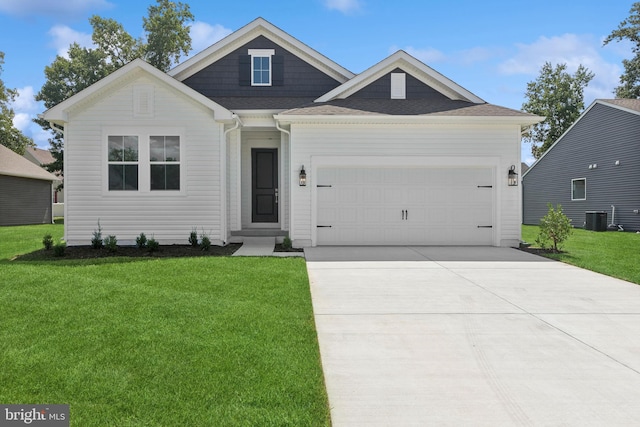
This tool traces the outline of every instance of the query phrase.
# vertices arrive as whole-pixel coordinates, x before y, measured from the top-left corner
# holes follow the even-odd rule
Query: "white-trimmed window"
[[[150,162],[150,190],[180,190],[180,136],[150,136],[149,144]]]
[[[109,136],[108,138],[108,187],[109,191],[137,191],[139,184],[138,171],[139,173],[139,161],[138,136]]]
[[[578,179],[572,179],[571,184],[571,201],[582,200],[586,200],[586,178],[582,178]]]
[[[272,86],[272,57],[275,53],[275,49],[249,49],[248,53],[251,57],[251,86]]]

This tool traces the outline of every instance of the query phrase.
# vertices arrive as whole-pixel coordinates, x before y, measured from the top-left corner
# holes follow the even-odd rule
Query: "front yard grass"
[[[304,259],[292,258],[246,258],[212,257],[145,259],[110,258],[85,260],[11,261],[14,256],[41,248],[42,236],[50,232],[56,240],[62,235],[62,225],[0,228],[0,403],[70,404],[71,426],[232,426],[261,425],[322,426],[330,423]]]
[[[572,234],[562,246],[562,253],[557,254],[549,253],[544,256],[554,259],[607,275],[640,284],[640,264],[638,260],[640,252],[640,234],[629,232],[620,232],[614,231],[598,232],[581,229],[574,229]],[[534,244],[540,228],[536,226],[523,225],[522,230],[522,240]]]

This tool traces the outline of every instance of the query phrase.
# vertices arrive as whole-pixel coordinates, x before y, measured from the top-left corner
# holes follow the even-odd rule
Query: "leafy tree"
[[[19,154],[23,155],[27,146],[34,146],[33,141],[14,126],[13,121],[15,114],[13,110],[9,105],[14,100],[17,93],[16,91],[5,87],[4,83],[0,78],[0,143]],[[4,61],[4,53],[0,51],[0,74],[2,73]]]
[[[177,62],[182,54],[187,54],[191,48],[190,28],[187,24],[194,19],[188,5],[167,0],[157,0],[157,5],[148,7],[148,17],[142,19],[147,42],[133,37],[115,20],[92,16],[89,20],[93,29],[92,36],[94,47],[85,48],[73,43],[68,50],[68,58],[57,56],[53,63],[45,68],[46,82],[36,96],[36,100],[43,101],[46,108],[51,108],[93,84],[136,58],[143,58],[161,70],[166,71]],[[46,166],[48,170],[62,172],[64,151],[62,130],[51,127],[49,123],[39,119],[34,119],[43,129],[53,131],[52,137],[49,141],[54,162]]]
[[[176,3],[168,0],[157,0],[158,6],[149,6],[148,11],[149,16],[143,19],[143,27],[147,35],[146,58],[148,62],[157,68],[166,72],[180,59],[181,54],[188,54],[191,48],[190,28],[187,24],[195,19],[188,6],[180,2]]]
[[[615,40],[617,41],[628,40],[634,44],[632,50],[635,56],[629,60],[623,60],[624,72],[620,77],[620,86],[616,87],[614,93],[617,98],[640,98],[640,2],[635,2],[630,9],[630,16],[621,22],[616,30],[615,30],[605,39],[603,44],[606,45]]]
[[[571,220],[563,212],[562,207],[559,203],[554,210],[552,203],[548,203],[548,213],[540,220],[539,229],[539,234],[535,242],[542,248],[546,248],[550,242],[552,244],[551,249],[557,253],[561,244],[570,236],[573,230],[571,224]]]
[[[525,96],[527,100],[522,107],[524,111],[545,117],[543,122],[532,126],[524,136],[524,141],[532,143],[532,153],[535,158],[539,158],[575,121],[579,116],[584,108],[583,91],[594,76],[588,69],[581,65],[573,75],[567,73],[567,64],[559,64],[554,67],[551,63],[546,62],[541,69],[540,74],[536,80],[528,83]]]

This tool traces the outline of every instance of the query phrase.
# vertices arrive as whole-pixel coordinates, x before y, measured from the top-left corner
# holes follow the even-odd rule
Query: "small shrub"
[[[190,232],[190,234],[188,240],[192,247],[197,247],[198,245],[198,235],[196,230],[195,229]]]
[[[572,232],[571,220],[563,212],[562,207],[559,203],[555,209],[551,203],[548,203],[548,212],[540,221],[540,229],[539,234],[536,239],[536,243],[542,248],[545,249],[549,246],[555,253],[559,252],[559,248],[564,241],[569,237]]]
[[[104,245],[108,251],[112,253],[116,252],[117,248],[117,239],[115,235],[109,235],[104,240]]]
[[[159,250],[159,242],[154,239],[156,238],[153,237],[147,241],[147,250],[151,253],[155,252]]]
[[[91,240],[91,247],[94,249],[100,249],[103,247],[102,230],[100,225],[100,221],[98,219],[98,229],[93,231],[93,236]]]
[[[286,250],[288,250],[292,249],[292,242],[289,236],[285,236],[282,243],[282,248]]]
[[[65,255],[66,247],[67,247],[66,242],[62,241],[54,245],[53,248],[54,256],[59,257],[61,257]]]
[[[206,251],[208,251],[209,250],[211,246],[211,242],[209,237],[206,235],[202,235],[200,244],[201,250]]]
[[[140,233],[140,234],[136,239],[136,245],[139,249],[143,249],[146,248],[147,244],[147,238],[145,234],[144,233]]]
[[[42,242],[46,250],[51,250],[54,244],[54,242],[51,234],[46,234],[43,238]]]

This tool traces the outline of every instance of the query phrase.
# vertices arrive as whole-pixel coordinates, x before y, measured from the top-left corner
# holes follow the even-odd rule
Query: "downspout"
[[[221,213],[221,236],[223,245],[227,244],[228,225],[227,210],[227,198],[228,194],[227,183],[227,137],[230,132],[238,129],[242,123],[239,117],[235,113],[231,115],[235,122],[234,126],[228,129],[223,132],[223,140],[221,146],[221,187],[224,191],[224,197],[221,197],[221,202],[222,206]]]
[[[279,121],[275,119],[276,129],[279,131],[287,135],[288,139],[289,147],[289,176],[287,179],[289,183],[289,195],[288,193],[289,213],[288,217],[289,225],[289,238],[293,239],[292,238],[293,234],[293,228],[292,213],[293,209],[292,196],[293,190],[292,192],[293,185],[290,179],[292,164],[292,153],[293,149],[291,141],[291,132],[281,127]]]

